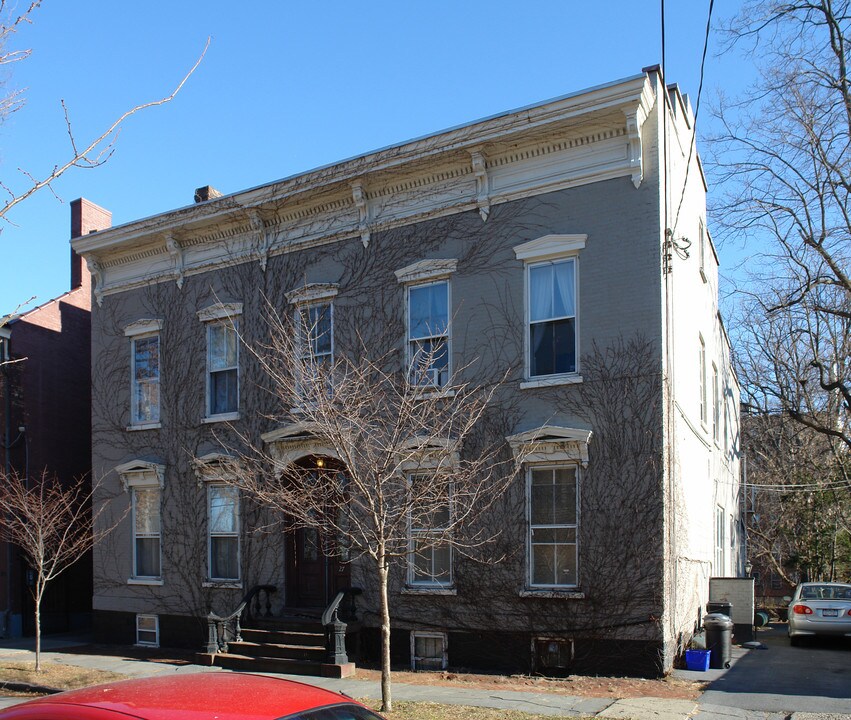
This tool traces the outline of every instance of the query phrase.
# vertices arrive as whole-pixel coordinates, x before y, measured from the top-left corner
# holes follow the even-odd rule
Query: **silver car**
[[[791,645],[798,645],[801,638],[811,636],[843,636],[851,638],[851,584],[826,582],[807,582],[798,585],[789,604],[788,621],[788,632]]]

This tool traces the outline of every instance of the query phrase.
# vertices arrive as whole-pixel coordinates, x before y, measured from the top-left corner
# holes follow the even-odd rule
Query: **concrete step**
[[[340,664],[334,664],[305,660],[297,660],[275,657],[254,657],[229,652],[212,655],[205,653],[199,654],[198,659],[205,664],[231,669],[258,672],[265,672],[311,676],[336,677],[336,678],[347,677],[354,674],[355,668],[354,663]]]
[[[274,644],[283,645],[314,646],[325,647],[325,636],[323,631],[313,632],[282,630],[273,630],[254,628],[242,628],[241,633],[243,641],[259,644]]]
[[[244,640],[243,642],[232,642],[228,643],[229,652],[233,654],[255,657],[265,657],[284,658],[296,660],[306,660],[320,662],[324,661],[326,653],[324,645],[281,644],[275,643],[257,643]]]

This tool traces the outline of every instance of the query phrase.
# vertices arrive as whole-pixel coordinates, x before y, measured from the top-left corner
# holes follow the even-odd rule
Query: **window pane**
[[[443,643],[442,638],[416,635],[415,638],[415,656],[422,658],[438,658],[442,656],[443,649],[442,647]]]
[[[412,343],[412,384],[429,385],[444,386],[448,380],[448,348],[445,337],[433,340],[417,340]]]
[[[159,336],[136,339],[133,344],[133,422],[151,422],[159,420]]]
[[[443,582],[448,582],[450,578],[451,558],[451,549],[447,546],[443,545],[432,549],[433,563],[432,575],[436,581]]]
[[[417,286],[409,288],[409,335],[410,339],[445,335],[448,327],[448,284],[444,282],[429,285]]]
[[[135,422],[151,422],[159,420],[159,385],[158,378],[146,381],[137,381],[135,388]]]
[[[532,545],[533,567],[532,582],[535,584],[555,584],[555,545],[544,545],[540,546]]]
[[[575,470],[568,468],[559,468],[554,471],[554,490],[553,494],[554,514],[554,524],[576,524],[576,493]]]
[[[215,324],[209,326],[209,367],[211,371],[234,367],[237,365],[237,336],[233,327],[225,324]]]
[[[573,318],[562,320],[530,324],[530,372],[532,376],[548,375],[560,373],[575,372],[576,367],[575,358],[575,322]]]
[[[160,492],[158,488],[135,488],[134,493],[134,500],[135,530],[136,534],[158,534],[160,530]]]
[[[553,317],[575,317],[574,262],[570,260],[553,264],[554,281],[553,286]]]
[[[564,544],[556,547],[557,570],[556,581],[557,584],[568,584],[573,585],[577,584],[577,556],[575,544]]]
[[[238,556],[238,539],[235,537],[211,537],[211,577],[218,579],[239,579]]]
[[[332,350],[331,319],[331,307],[329,303],[322,305],[311,306],[303,316],[305,324],[305,330],[311,345],[309,349],[315,355],[321,355],[330,354]],[[305,348],[306,353],[309,348]]]
[[[238,493],[236,488],[225,486],[209,486],[210,506],[210,533],[236,533],[238,526]]]
[[[159,377],[159,336],[139,339],[135,341],[134,367],[135,377],[137,381],[156,379]]]
[[[238,408],[238,373],[236,369],[210,372],[210,414],[215,415],[219,414],[237,412]]]
[[[158,537],[156,538],[136,538],[136,570],[135,575],[138,577],[160,577],[160,541]]]

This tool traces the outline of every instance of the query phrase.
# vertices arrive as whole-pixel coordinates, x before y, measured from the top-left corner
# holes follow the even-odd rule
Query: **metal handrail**
[[[277,592],[277,587],[273,585],[258,585],[251,588],[246,594],[233,612],[225,616],[220,616],[212,611],[207,614],[208,635],[205,652],[213,654],[220,652],[228,652],[228,642],[241,642],[241,619],[245,613],[247,620],[255,616],[252,612],[251,601],[255,600],[255,608],[258,616],[271,617],[271,594]],[[261,591],[266,593],[265,613],[261,613],[260,596]]]
[[[346,650],[345,639],[347,623],[342,620],[339,615],[339,610],[342,602],[346,597],[350,597],[350,606],[344,609],[348,611],[346,616],[349,621],[356,620],[355,603],[355,597],[363,592],[361,588],[355,587],[348,587],[340,590],[322,614],[321,621],[325,631],[326,653],[327,662],[334,664],[345,664],[349,662]]]

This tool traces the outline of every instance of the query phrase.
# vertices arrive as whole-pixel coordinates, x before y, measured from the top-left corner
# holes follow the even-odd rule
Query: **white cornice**
[[[99,303],[105,295],[170,279],[182,284],[186,277],[224,265],[258,261],[265,270],[268,257],[357,237],[366,246],[374,232],[473,209],[486,220],[494,204],[617,177],[637,177],[635,143],[641,136],[641,127],[653,97],[653,86],[646,75],[642,75],[473,123],[217,199],[75,239],[71,246],[86,258],[96,277],[95,293]]]
[[[587,240],[587,234],[552,234],[535,239],[514,247],[513,249],[518,260],[529,261],[545,260],[577,253],[584,248]]]
[[[525,463],[564,462],[577,462],[586,468],[589,461],[588,449],[592,433],[588,430],[548,425],[506,437],[517,461]]]
[[[223,303],[219,302],[202,309],[196,313],[201,322],[209,322],[226,318],[231,319],[242,315],[243,309],[243,303]]]
[[[286,298],[290,304],[299,305],[326,300],[331,300],[339,293],[339,285],[335,283],[310,283],[285,293]]]
[[[456,271],[457,267],[457,259],[426,259],[414,263],[394,272],[399,283],[408,283],[417,282],[425,280],[434,280],[447,277]]]
[[[163,326],[163,321],[160,319],[141,319],[124,327],[124,335],[127,337],[134,337],[147,334],[152,334],[160,332]]]
[[[115,467],[115,471],[119,476],[124,490],[134,487],[164,487],[165,466],[154,462],[139,459],[135,459]]]

